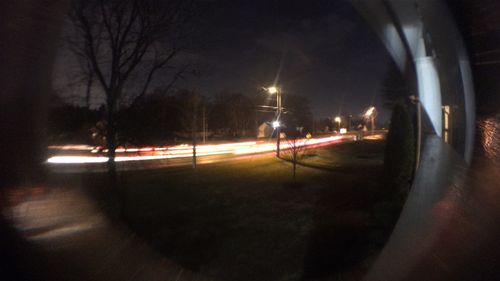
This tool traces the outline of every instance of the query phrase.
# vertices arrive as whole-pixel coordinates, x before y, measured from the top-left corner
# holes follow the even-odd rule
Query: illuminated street
[[[174,166],[179,166],[192,165],[193,147],[185,144],[176,146],[162,147],[124,148],[118,148],[116,159],[118,169],[124,170],[147,169]],[[48,159],[47,163],[52,170],[58,172],[96,172],[105,171],[108,158],[104,155],[108,150],[99,151],[95,147],[80,145],[78,146],[54,146],[48,147],[57,154]],[[273,142],[265,142],[249,141],[247,142],[241,142],[217,144],[201,145],[196,146],[197,164],[204,164],[242,159],[269,156],[276,150],[276,144]],[[353,141],[356,139],[356,135],[333,135],[307,139],[301,139],[296,144],[301,147],[313,148],[346,142]],[[290,147],[290,143],[282,139],[281,149],[286,150]]]

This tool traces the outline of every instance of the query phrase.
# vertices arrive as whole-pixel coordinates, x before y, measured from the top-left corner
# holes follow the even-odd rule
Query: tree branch
[[[85,46],[85,51],[99,80],[101,84],[107,93],[109,90],[109,85],[107,84],[101,69],[100,68],[97,59],[96,51],[94,49],[94,39],[90,25],[84,13],[84,8],[82,7],[77,11],[77,17],[80,24],[80,28],[84,36]]]

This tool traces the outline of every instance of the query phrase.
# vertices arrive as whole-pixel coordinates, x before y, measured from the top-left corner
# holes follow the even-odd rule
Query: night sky
[[[379,96],[380,84],[391,61],[383,46],[374,33],[346,0],[287,1],[283,0],[199,0],[201,9],[199,42],[193,52],[200,64],[201,77],[190,78],[180,86],[195,89],[205,96],[213,96],[222,91],[237,92],[249,95],[262,95],[259,89],[264,86],[272,85],[276,78],[282,87],[284,95],[288,93],[301,95],[310,99],[315,118],[337,115],[342,112],[358,115],[373,103],[380,109],[382,102]],[[71,64],[65,55],[61,55],[56,70],[56,87],[75,79],[64,78]],[[69,96],[84,92],[83,88],[70,90],[66,86],[64,95]],[[383,122],[388,117],[386,112],[382,110],[379,120]],[[94,104],[99,103],[99,98],[93,98]]]
[[[289,93],[303,95],[310,99],[316,118],[335,115],[341,110],[355,115],[360,113],[373,102],[381,104],[378,93],[382,79],[389,64],[390,60],[384,48],[374,33],[348,2],[340,0],[290,1],[250,1],[216,0],[204,2],[207,18],[202,40],[205,44],[200,52],[202,64],[206,66],[205,73],[197,83],[199,90],[208,94],[224,90],[240,92],[250,95],[259,94],[259,87],[272,85],[281,70],[278,83],[283,87],[284,94]]]

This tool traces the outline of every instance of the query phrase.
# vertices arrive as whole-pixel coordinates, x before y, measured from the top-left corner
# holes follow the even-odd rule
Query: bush
[[[404,103],[399,102],[394,105],[391,118],[391,122],[389,132],[388,132],[384,158],[384,166],[386,175],[387,183],[391,185],[397,192],[395,195],[400,197],[403,201],[406,196],[413,171],[415,160],[415,142],[413,126],[410,115]]]

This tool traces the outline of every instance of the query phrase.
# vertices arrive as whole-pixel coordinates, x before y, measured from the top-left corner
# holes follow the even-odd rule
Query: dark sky
[[[195,82],[195,88],[208,95],[225,90],[243,93],[249,95],[259,95],[259,87],[271,85],[280,72],[279,81],[284,93],[300,94],[309,98],[316,117],[337,115],[340,110],[354,114],[359,114],[373,102],[380,104],[378,89],[390,61],[389,57],[377,37],[347,1],[339,0],[290,1],[276,0],[254,1],[208,0],[203,2],[204,22],[202,32],[203,48],[197,51],[201,58],[203,76]]]
[[[263,95],[259,88],[272,85],[277,77],[285,95],[290,94],[299,94],[309,99],[316,118],[336,115],[342,112],[357,115],[374,103],[379,109],[382,102],[378,95],[381,82],[390,63],[390,59],[381,43],[370,28],[346,0],[198,0],[200,4],[200,37],[194,53],[201,63],[201,76],[197,78],[188,78],[182,87],[193,88],[207,96],[212,96],[223,91],[238,92],[248,95]],[[71,59],[68,50],[61,50],[55,69],[55,88],[65,96],[81,101],[85,91],[82,82],[69,70],[78,68],[77,63]],[[92,104],[96,107],[102,104],[102,94],[95,84]],[[387,112],[381,111],[380,121],[387,119]]]

